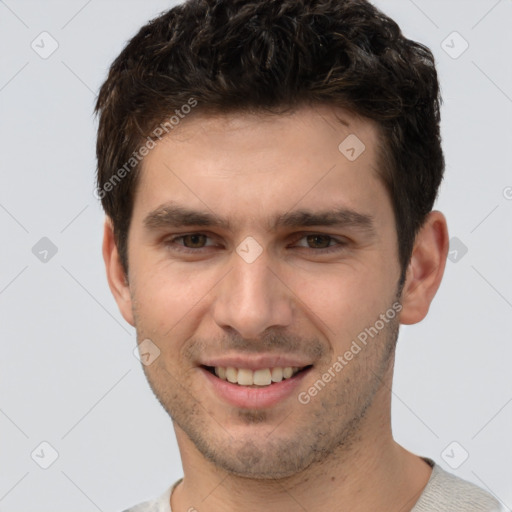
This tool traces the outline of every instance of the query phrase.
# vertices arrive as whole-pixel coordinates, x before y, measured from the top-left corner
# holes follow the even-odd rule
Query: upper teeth
[[[280,367],[261,369],[253,371],[248,369],[229,367],[214,367],[215,374],[220,378],[227,381],[241,385],[248,386],[254,385],[261,386],[265,386],[269,385],[273,382],[278,382],[291,377],[297,373],[300,369],[299,367]]]

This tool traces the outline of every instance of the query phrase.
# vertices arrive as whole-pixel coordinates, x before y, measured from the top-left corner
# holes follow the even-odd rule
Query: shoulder
[[[170,498],[172,491],[177,484],[182,480],[180,479],[175,483],[165,490],[161,495],[156,498],[140,503],[123,511],[124,512],[171,512],[170,502]]]
[[[428,483],[415,506],[411,512],[432,512],[449,510],[455,512],[500,512],[504,510],[497,499],[487,492],[471,482],[462,479],[444,470],[437,464],[433,463],[433,470]]]

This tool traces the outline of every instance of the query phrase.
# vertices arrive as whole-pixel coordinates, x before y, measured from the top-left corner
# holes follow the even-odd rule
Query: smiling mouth
[[[279,367],[254,370],[241,368],[225,367],[215,367],[203,365],[201,367],[213,375],[220,379],[242,387],[257,388],[267,387],[285,380],[293,379],[297,375],[311,369],[313,365],[308,365],[302,368],[296,367]]]

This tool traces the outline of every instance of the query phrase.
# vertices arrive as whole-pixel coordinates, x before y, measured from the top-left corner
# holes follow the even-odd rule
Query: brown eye
[[[179,235],[172,237],[164,242],[165,246],[172,251],[182,252],[192,254],[196,253],[199,254],[209,248],[214,246],[211,239],[207,234],[201,233],[189,233],[187,234]]]
[[[181,237],[180,237],[183,241],[185,246],[189,248],[201,248],[205,245],[203,245],[206,241],[206,235],[200,234],[189,234]]]
[[[309,235],[306,237],[308,242],[308,244],[312,244],[316,246],[312,248],[317,248],[321,249],[329,247],[329,244],[332,239],[333,238],[327,235],[319,235],[315,234],[313,235]]]
[[[305,241],[305,244],[301,243],[296,243],[296,247],[306,250],[308,250],[313,253],[324,254],[331,253],[331,252],[343,250],[349,243],[345,240],[336,238],[327,234],[315,233],[303,233],[301,237],[297,239],[297,242]]]

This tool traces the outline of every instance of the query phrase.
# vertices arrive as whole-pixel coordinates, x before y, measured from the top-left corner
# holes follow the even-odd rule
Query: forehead
[[[230,150],[238,152],[258,149],[268,149],[282,146],[284,150],[294,146],[295,151],[310,153],[320,147],[324,152],[328,146],[336,157],[343,150],[349,149],[350,143],[356,142],[356,149],[361,150],[364,143],[367,160],[378,142],[379,127],[375,121],[359,116],[348,110],[330,105],[319,104],[312,106],[302,106],[280,114],[263,112],[251,113],[239,111],[224,113],[203,112],[198,108],[180,121],[178,125],[160,141],[159,146],[183,144],[203,144],[207,147],[213,145],[220,151],[234,141],[238,142],[236,146],[230,146]],[[142,165],[146,166],[155,157],[153,151]],[[348,146],[338,147],[348,137]],[[357,159],[349,153],[342,153],[350,159]],[[308,143],[299,146],[299,141]],[[274,138],[277,133],[279,138]]]
[[[362,202],[368,203],[368,195],[377,193],[382,186],[377,173],[378,147],[378,129],[374,122],[341,109],[322,105],[313,107],[303,107],[285,114],[250,114],[237,112],[226,114],[204,115],[197,111],[161,140],[143,160],[134,210],[147,210],[172,200],[191,205],[202,210],[222,211],[235,213],[244,208],[249,215],[267,214],[272,210],[288,211],[296,204],[311,209],[311,204],[323,203],[330,198],[341,206],[353,209]]]

